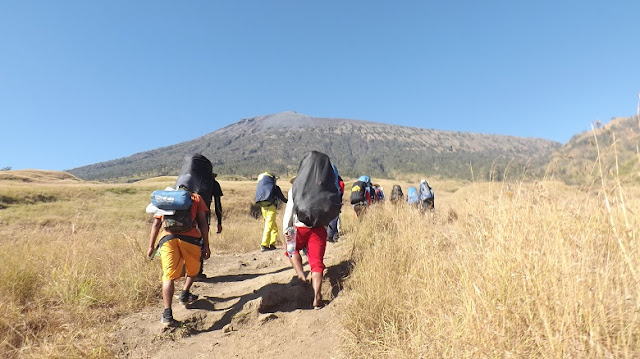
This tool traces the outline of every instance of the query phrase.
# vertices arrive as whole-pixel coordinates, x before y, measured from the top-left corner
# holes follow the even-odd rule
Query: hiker
[[[152,258],[155,252],[159,250],[162,267],[162,290],[164,309],[161,319],[162,325],[170,325],[175,324],[172,313],[172,300],[175,289],[174,281],[182,276],[183,266],[186,270],[187,277],[179,297],[180,304],[186,305],[196,300],[198,296],[190,293],[190,289],[200,269],[201,246],[204,246],[204,258],[209,259],[211,251],[209,244],[207,216],[208,210],[202,197],[191,190],[195,187],[194,179],[187,175],[183,179],[184,183],[179,186],[178,191],[187,191],[191,200],[191,205],[186,211],[188,224],[178,229],[170,227],[171,223],[177,227],[185,223],[176,221],[172,223],[169,221],[170,215],[155,215],[151,228],[147,257]],[[160,239],[156,248],[156,240],[160,232]]]
[[[374,184],[374,188],[376,199],[379,203],[380,202],[384,201],[385,197],[384,195],[383,188],[379,186],[381,185],[376,184],[375,186]]]
[[[194,180],[193,191],[202,197],[208,210],[207,218],[207,222],[210,227],[211,224],[211,204],[214,203],[215,213],[217,220],[217,234],[221,233],[222,229],[222,210],[221,201],[222,191],[219,183],[215,180],[217,174],[213,173],[211,161],[202,154],[189,154],[184,157],[182,168],[173,188],[177,188],[184,183],[184,179],[187,175]],[[203,246],[201,249],[200,270],[197,276],[198,281],[208,278],[203,272],[204,264],[204,254],[205,250]]]
[[[372,204],[371,193],[371,179],[367,176],[360,176],[357,180],[352,186],[351,193],[351,203],[355,213],[358,218],[364,213],[367,207]]]
[[[332,243],[337,241],[338,237],[338,226],[340,214],[338,214],[329,224],[327,227],[327,240]],[[337,180],[336,183],[340,196],[341,202],[344,189],[344,183],[338,173],[337,167],[334,165],[332,165],[333,170]]]
[[[212,194],[214,205],[214,209],[217,220],[217,232],[218,234],[222,232],[222,211],[221,198],[223,195],[220,184],[216,179],[217,175],[216,173],[212,173],[213,183],[212,190]],[[208,223],[210,224],[210,214]]]
[[[390,199],[393,204],[395,204],[404,200],[404,195],[401,186],[397,184],[393,186]]]
[[[417,208],[420,204],[420,201],[418,191],[415,187],[412,186],[408,188],[407,193],[407,202],[408,204]]]
[[[434,194],[433,190],[429,185],[426,179],[421,179],[419,187],[419,194],[422,205],[423,212],[434,211]]]
[[[314,293],[313,307],[318,310],[324,306],[321,289],[325,265],[323,261],[327,242],[327,232],[325,226],[339,214],[342,205],[338,188],[335,184],[335,174],[328,156],[322,152],[312,151],[304,156],[301,162],[296,176],[292,181],[293,185],[289,192],[289,197],[283,218],[283,226],[284,236],[286,241],[291,239],[289,228],[293,226],[295,235],[295,248],[291,253],[285,252],[295,272],[300,283],[304,284],[308,283],[303,270],[302,259],[299,252],[302,248],[307,247],[307,257],[311,272],[311,282]]]
[[[255,203],[260,205],[262,214],[265,221],[265,225],[261,245],[261,251],[275,250],[276,248],[275,244],[278,236],[278,229],[276,221],[277,207],[278,200],[287,203],[287,200],[284,196],[280,188],[276,183],[276,177],[267,172],[264,172],[258,176],[258,182],[256,190]]]

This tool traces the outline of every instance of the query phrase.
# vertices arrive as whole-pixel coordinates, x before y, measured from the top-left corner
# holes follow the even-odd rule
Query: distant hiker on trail
[[[287,200],[284,196],[279,186],[276,185],[276,177],[267,172],[264,172],[258,176],[258,180],[255,198],[255,203],[260,205],[262,214],[265,221],[265,225],[261,245],[261,251],[275,250],[276,248],[275,244],[278,236],[278,227],[276,222],[277,206],[277,201],[279,200],[287,204]]]
[[[358,218],[364,213],[367,207],[372,204],[371,191],[371,179],[367,176],[360,176],[356,182],[352,185],[351,194],[351,203],[355,213]]]
[[[292,181],[293,185],[289,193],[289,198],[283,219],[283,228],[285,241],[295,240],[295,247],[290,250],[288,245],[286,253],[296,273],[300,283],[306,284],[307,280],[303,270],[302,259],[298,251],[307,246],[307,256],[311,271],[311,280],[314,293],[313,307],[318,310],[324,306],[321,289],[325,266],[323,260],[325,252],[327,239],[326,227],[332,220],[338,216],[342,204],[338,187],[336,183],[335,173],[328,156],[322,152],[312,151],[304,156],[301,162],[296,176]]]
[[[404,201],[404,195],[401,186],[397,184],[393,186],[390,198],[391,202],[395,204],[396,203]]]
[[[382,187],[379,186],[381,185],[375,184],[374,187],[376,199],[377,202],[381,202],[385,200],[385,196]]]
[[[215,208],[215,212],[217,219],[217,233],[221,233],[222,229],[222,209],[220,197],[223,195],[220,185],[215,179],[217,174],[213,173],[211,161],[203,155],[199,154],[189,154],[184,157],[182,168],[173,188],[177,188],[185,182],[184,178],[188,175],[190,179],[194,181],[192,191],[200,195],[204,201],[208,210],[207,219],[207,223],[211,225],[211,204],[213,199]],[[208,277],[203,273],[204,255],[204,246],[202,249],[200,270],[197,276],[198,279],[205,279]]]
[[[147,256],[153,258],[154,253],[159,251],[162,265],[162,289],[164,309],[160,322],[165,325],[175,324],[171,309],[174,290],[174,281],[182,276],[183,267],[185,268],[187,277],[179,298],[180,303],[185,305],[197,300],[198,296],[190,293],[190,289],[200,269],[201,246],[204,248],[204,258],[209,259],[211,251],[209,244],[207,216],[208,209],[203,198],[192,190],[195,186],[195,181],[188,175],[182,179],[183,183],[177,191],[158,191],[165,194],[176,196],[186,192],[183,203],[189,207],[165,211],[164,214],[156,214],[152,223]],[[161,240],[155,245],[159,232]]]
[[[417,188],[412,186],[408,188],[407,193],[407,203],[412,206],[417,207],[420,205],[420,202],[418,190],[416,189]]]
[[[427,210],[434,211],[434,194],[433,190],[425,179],[422,179],[420,182],[419,189],[420,201],[421,199],[423,212],[427,212]]]
[[[338,226],[340,214],[338,214],[329,224],[327,227],[327,236],[328,236],[327,240],[330,242],[336,242],[338,238]],[[337,167],[333,164],[332,166],[336,180],[336,185],[338,189],[340,196],[342,202],[342,197],[344,189],[344,181],[341,185],[341,178],[338,173]]]

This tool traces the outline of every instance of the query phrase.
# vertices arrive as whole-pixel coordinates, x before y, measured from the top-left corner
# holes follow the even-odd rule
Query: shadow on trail
[[[350,274],[354,266],[353,262],[349,260],[345,260],[338,264],[327,268],[327,271],[325,275],[325,279],[328,279],[331,285],[331,289],[332,299],[338,296],[339,292],[344,288],[344,282]]]
[[[280,269],[269,272],[259,273],[242,274],[226,275],[214,276],[199,280],[199,282],[206,283],[211,283],[236,282],[253,279],[261,276],[270,274],[274,274],[285,271],[292,268],[285,267]]]
[[[224,302],[240,298],[236,303],[229,307],[222,317],[208,328],[193,331],[192,334],[221,330],[229,324],[234,323],[242,324],[262,314],[282,312],[290,312],[300,309],[313,309],[312,305],[314,296],[312,286],[298,284],[297,278],[294,274],[290,283],[270,283],[246,295],[223,298],[215,298]],[[344,286],[344,282],[354,266],[351,261],[344,261],[327,268],[323,283],[323,292],[325,303],[329,303],[336,298]],[[212,310],[219,310],[212,305],[200,309]],[[292,268],[285,268],[273,272],[275,273]],[[257,274],[249,276],[257,276],[265,274]],[[227,276],[235,278],[239,276]]]

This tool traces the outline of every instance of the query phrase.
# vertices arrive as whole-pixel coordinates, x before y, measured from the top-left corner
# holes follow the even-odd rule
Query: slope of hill
[[[600,177],[600,170],[597,161],[599,153],[604,175],[616,172],[616,159],[618,167],[617,171],[622,181],[640,181],[640,158],[638,152],[640,144],[640,119],[635,116],[626,118],[613,118],[610,122],[603,126],[599,124],[594,127],[593,131],[586,131],[576,135],[565,145],[554,153],[549,168],[549,174],[572,184],[591,182]]]
[[[507,171],[520,172],[527,162],[529,167],[540,168],[550,153],[560,147],[559,143],[543,139],[432,130],[355,120],[324,118],[316,118],[288,111],[271,115],[245,119],[193,140],[166,147],[140,153],[127,157],[73,169],[69,172],[81,178],[91,180],[132,180],[162,175],[174,175],[179,171],[183,157],[189,153],[200,152],[212,160],[216,173],[255,176],[266,169],[283,176],[295,172],[303,153],[314,149],[327,153],[343,174],[350,176],[365,174],[388,177],[401,173],[418,173],[428,176],[440,176],[458,178],[480,177],[485,178],[500,176]]]
[[[80,179],[68,173],[60,171],[34,170],[9,170],[7,171],[0,171],[0,181],[25,182],[38,182],[49,183],[58,181],[61,182],[80,182]]]

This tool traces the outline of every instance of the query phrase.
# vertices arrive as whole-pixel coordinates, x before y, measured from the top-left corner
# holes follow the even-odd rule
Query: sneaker
[[[269,250],[276,250],[277,249],[275,245],[270,245]]]
[[[179,298],[179,301],[181,305],[186,305],[191,303],[197,300],[198,299],[198,295],[193,294],[189,292],[183,291],[182,292]]]
[[[171,308],[168,308],[164,310],[160,320],[160,323],[166,326],[169,326],[175,324],[176,321],[174,319],[172,315],[172,311]]]
[[[261,252],[264,252],[270,250],[270,248],[265,246],[262,246],[261,244]]]

